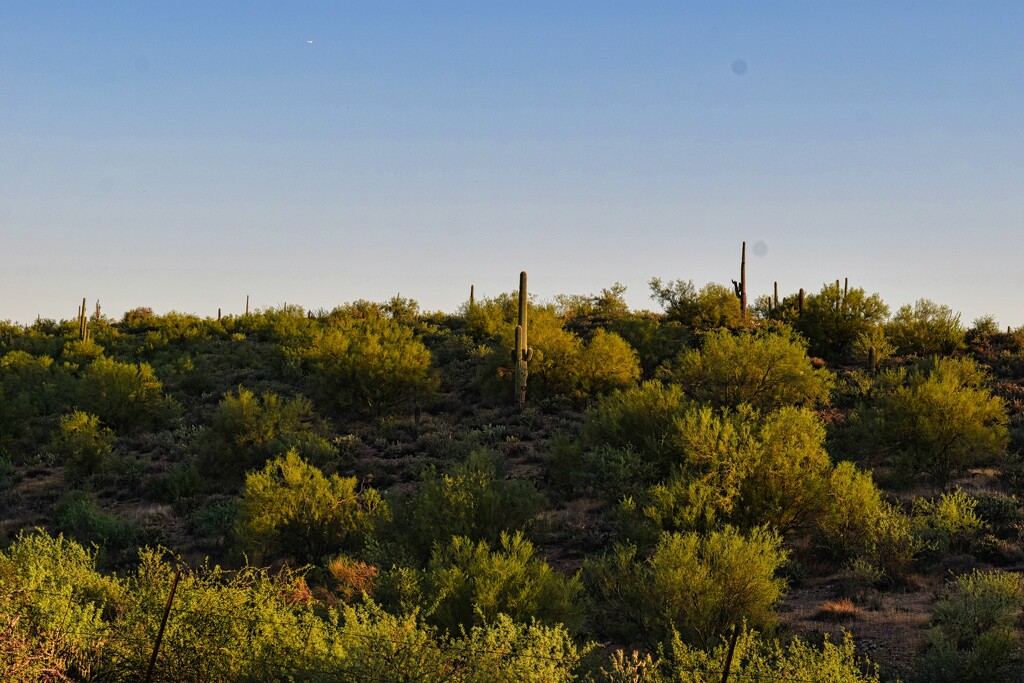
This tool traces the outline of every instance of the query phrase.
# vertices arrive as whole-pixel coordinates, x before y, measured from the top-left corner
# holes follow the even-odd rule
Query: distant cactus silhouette
[[[515,329],[514,369],[515,377],[515,403],[518,410],[525,408],[528,370],[528,364],[533,356],[533,350],[528,347],[528,313],[527,274],[524,270],[520,275],[518,319],[518,324]]]
[[[740,281],[732,280],[736,295],[740,302],[741,314],[742,320],[745,322],[747,318],[747,295],[745,267],[746,263],[746,244],[744,240],[742,244],[741,261],[741,266]]]

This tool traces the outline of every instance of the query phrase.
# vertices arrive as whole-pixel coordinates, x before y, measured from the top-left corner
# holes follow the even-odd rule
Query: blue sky
[[[925,296],[961,312],[965,322],[992,313],[1002,325],[1024,325],[1024,272],[1018,264],[1024,240],[1024,3],[801,2],[797,3],[451,2],[52,3],[4,1],[0,15],[0,319],[71,318],[84,295],[112,316],[141,305],[211,315],[242,311],[247,293],[258,308],[293,302],[316,310],[359,298],[381,300],[401,292],[429,309],[456,310],[474,283],[479,296],[512,290],[526,268],[535,294],[589,293],[622,281],[632,307],[653,307],[646,282],[653,276],[725,283],[737,276],[740,241],[765,246],[747,257],[751,292],[815,290],[840,277],[881,295],[892,308]]]

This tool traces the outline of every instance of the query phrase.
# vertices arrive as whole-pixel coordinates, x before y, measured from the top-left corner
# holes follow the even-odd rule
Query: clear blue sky
[[[71,318],[83,295],[113,316],[140,305],[212,315],[243,310],[246,293],[259,308],[293,302],[314,309],[360,298],[381,300],[400,292],[430,309],[455,310],[475,283],[478,296],[512,290],[524,268],[538,297],[595,292],[619,280],[633,307],[653,307],[646,282],[654,276],[726,283],[738,275],[739,242],[747,239],[750,292],[767,293],[776,279],[784,294],[843,278],[880,295],[894,308],[924,296],[962,312],[965,323],[990,312],[1005,326],[1024,322],[1024,2],[408,2],[257,2],[89,3],[4,0],[0,16],[0,319]]]

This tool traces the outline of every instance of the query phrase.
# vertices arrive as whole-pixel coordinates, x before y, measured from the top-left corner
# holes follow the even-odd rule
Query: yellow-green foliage
[[[1022,672],[1019,666],[1011,663],[1011,656],[1018,645],[1016,626],[1024,599],[1024,584],[1017,573],[983,572],[977,571],[956,578],[932,609],[933,627],[929,634],[930,648],[922,660],[922,679],[942,683],[985,683],[1020,679]]]
[[[316,683],[352,680],[373,682],[476,683],[533,681],[555,683],[572,681],[581,656],[590,648],[578,648],[563,626],[517,623],[500,614],[454,638],[439,634],[416,615],[392,616],[372,603],[335,609],[316,601],[301,575],[286,571],[273,574],[248,567],[230,572],[209,568],[181,571],[153,677],[154,682],[299,680]],[[138,568],[121,579],[96,573],[94,558],[75,543],[41,534],[22,535],[0,558],[0,679],[13,683],[36,683],[41,680],[98,680],[122,683],[137,681],[146,670],[176,570],[159,551],[142,551]]]
[[[739,301],[733,290],[721,284],[709,283],[697,292],[692,281],[676,280],[663,283],[659,278],[652,278],[649,283],[653,298],[661,304],[669,318],[699,331],[706,331],[722,327],[735,329],[743,325],[743,316]]]
[[[913,355],[950,354],[964,347],[966,333],[960,321],[960,315],[955,313],[947,306],[938,304],[928,299],[920,299],[913,305],[903,305],[885,326],[886,333],[900,355]]]
[[[103,465],[110,454],[115,437],[111,430],[101,425],[98,417],[81,411],[75,411],[61,417],[48,446],[51,453],[66,467],[65,474],[70,480],[77,481],[99,470]]]
[[[945,483],[968,468],[990,463],[1004,454],[1009,440],[1005,405],[1000,397],[994,396],[986,384],[988,377],[972,359],[937,358],[932,362],[905,374],[901,371],[888,371],[880,380],[881,395],[873,409],[867,416],[867,427],[878,443],[878,448],[895,452],[895,463],[907,477],[921,472],[939,483]]]
[[[901,581],[909,570],[911,563],[922,547],[913,533],[911,521],[896,507],[883,500],[869,473],[861,472],[850,462],[841,462],[830,473],[825,505],[816,521],[815,538],[828,554],[839,561],[860,559],[867,562],[889,581]]]
[[[635,385],[640,377],[639,359],[633,348],[615,333],[597,329],[588,341],[564,328],[563,318],[557,314],[554,306],[530,306],[528,343],[534,354],[529,363],[529,395],[535,397],[556,395],[581,398]],[[514,330],[517,323],[517,309],[510,294],[479,303],[466,313],[469,329],[492,345],[492,351],[480,369],[490,392],[496,396],[507,392],[511,397],[511,357],[514,345]]]
[[[620,546],[604,557],[587,563],[583,576],[594,599],[594,617],[600,631],[613,636],[642,635],[650,645],[668,640],[678,632],[685,641],[710,647],[733,625],[746,621],[759,627],[774,624],[774,607],[787,585],[774,574],[788,556],[777,533],[765,528],[755,529],[745,536],[729,526],[722,530],[704,534],[664,533],[649,558],[640,562],[634,546]]]
[[[410,327],[384,317],[371,315],[365,318],[345,317],[332,322],[331,326],[317,335],[311,346],[302,352],[312,372],[310,377],[315,393],[324,404],[342,412],[351,411],[380,416],[431,394],[437,388],[437,379],[431,369],[431,354]]]
[[[681,384],[688,395],[713,405],[735,407],[745,403],[763,411],[785,405],[805,405],[809,407],[828,403],[834,380],[833,374],[822,368],[815,368],[806,354],[806,343],[786,327],[760,333],[733,333],[725,329],[705,334],[700,349],[685,350],[677,359],[671,373],[672,380]]]
[[[248,474],[241,500],[237,533],[242,544],[256,559],[289,556],[304,562],[314,562],[337,550],[359,548],[365,534],[372,530],[377,521],[387,516],[388,507],[373,488],[360,487],[356,478],[342,478],[335,474],[327,477],[318,469],[302,460],[294,450],[271,461],[260,471]]]
[[[937,500],[918,499],[914,501],[913,520],[915,533],[922,539],[925,548],[934,553],[944,554],[954,549],[961,551],[966,549],[971,539],[987,525],[976,513],[977,501],[958,488],[953,491],[942,494]]]
[[[550,625],[562,624],[577,628],[581,621],[578,599],[583,587],[578,577],[566,577],[552,570],[544,560],[535,556],[533,546],[519,531],[511,535],[503,532],[500,536],[498,547],[492,550],[486,542],[473,543],[469,538],[457,536],[436,547],[424,577],[428,606],[425,611],[429,621],[454,634],[461,628],[490,623],[500,614],[506,614],[516,621],[525,623],[534,620]]]
[[[825,431],[818,417],[807,409],[790,407],[763,414],[744,405],[737,411],[717,410],[705,406],[692,408],[674,420],[662,438],[669,451],[671,474],[668,480],[652,487],[646,504],[641,506],[642,515],[659,530],[684,531],[710,527],[717,520],[727,520],[747,528],[768,524],[782,531],[806,524],[823,506],[830,463],[824,447]]]
[[[250,390],[238,386],[237,391],[225,394],[214,412],[211,425],[205,436],[203,453],[204,469],[234,478],[240,477],[245,470],[262,466],[268,458],[283,454],[294,447],[306,459],[322,464],[332,452],[331,445],[315,433],[316,422],[312,403],[304,397],[283,398],[271,392],[265,392],[258,397]]]
[[[786,645],[776,640],[763,638],[757,632],[744,630],[737,637],[728,680],[732,683],[793,683],[797,682],[834,683],[881,683],[877,669],[857,655],[852,637],[846,633],[841,643],[832,642],[827,634],[819,648],[799,638],[795,638]],[[721,680],[728,648],[724,642],[709,651],[692,648],[677,638],[673,640],[667,661],[661,667],[666,677],[650,679],[676,683],[707,683]]]
[[[35,683],[42,680],[59,680],[51,673],[75,670],[90,671],[97,640],[102,641],[110,631],[103,617],[103,606],[116,602],[121,593],[117,580],[98,575],[95,555],[76,543],[61,537],[53,538],[43,533],[20,534],[13,545],[0,555],[0,624],[4,625],[0,637],[0,679],[14,683]]]
[[[807,295],[803,312],[793,317],[793,325],[809,342],[810,352],[817,357],[842,358],[850,353],[857,338],[885,321],[889,313],[889,308],[877,294],[868,295],[863,288],[851,288],[845,291],[834,282],[823,286],[819,293]]]
[[[137,430],[152,427],[169,415],[170,408],[163,396],[162,385],[148,363],[124,363],[105,357],[98,357],[83,370],[81,378],[81,399],[83,408],[99,416],[102,421],[119,430]]]
[[[432,551],[435,544],[445,545],[455,536],[464,536],[474,540],[497,544],[502,533],[521,528],[543,508],[544,499],[531,482],[506,479],[503,465],[498,456],[482,447],[471,452],[465,462],[454,464],[448,472],[439,476],[433,468],[427,470],[417,491],[396,516],[396,524],[408,547],[425,560]]]
[[[583,430],[583,443],[590,448],[605,445],[620,448],[630,447],[643,456],[656,462],[662,473],[668,473],[675,446],[666,437],[673,430],[675,421],[687,412],[692,405],[685,397],[681,388],[675,385],[667,385],[654,381],[646,381],[635,387],[615,392],[596,400],[586,412]]]

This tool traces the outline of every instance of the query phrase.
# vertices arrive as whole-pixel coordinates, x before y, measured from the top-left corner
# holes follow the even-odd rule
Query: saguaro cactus
[[[475,285],[471,284],[469,300],[469,308],[472,309],[475,305]]]
[[[742,320],[745,322],[747,318],[747,294],[745,269],[746,259],[746,244],[744,240],[742,244],[740,281],[732,280],[735,292],[740,302]]]
[[[805,292],[804,288],[800,288],[798,295],[798,311],[802,314],[804,310],[805,298]]]
[[[524,270],[520,275],[518,318],[518,324],[515,329],[514,368],[515,382],[515,403],[518,410],[525,408],[528,370],[528,362],[532,359],[533,351],[528,345],[528,309],[527,286],[527,274]]]
[[[88,317],[86,311],[86,298],[83,298],[81,306],[79,310],[79,335],[81,340],[84,341],[89,340]]]

